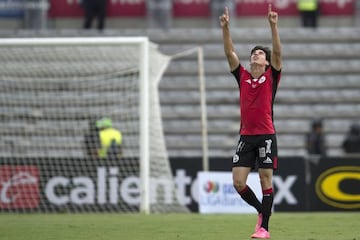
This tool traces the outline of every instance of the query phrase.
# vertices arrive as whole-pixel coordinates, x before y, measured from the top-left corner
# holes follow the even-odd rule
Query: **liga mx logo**
[[[216,182],[212,181],[208,181],[204,184],[203,188],[206,193],[217,193],[219,190],[219,184]]]
[[[33,166],[0,166],[0,209],[30,209],[37,208],[39,204],[40,199],[39,186],[39,171],[37,167]]]

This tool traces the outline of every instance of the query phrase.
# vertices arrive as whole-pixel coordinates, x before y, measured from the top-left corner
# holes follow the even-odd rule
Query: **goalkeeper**
[[[270,3],[268,11],[268,20],[270,25],[272,40],[272,52],[268,48],[261,46],[256,46],[251,50],[250,59],[250,71],[247,71],[240,61],[239,57],[235,52],[229,29],[229,14],[226,7],[224,14],[220,16],[220,24],[222,28],[224,49],[229,65],[231,72],[235,77],[239,87],[240,95],[240,108],[241,114],[240,137],[233,160],[233,166],[232,170],[234,187],[242,198],[250,205],[254,207],[258,212],[258,219],[255,229],[255,233],[250,237],[264,239],[270,238],[269,228],[268,224],[273,204],[273,191],[272,182],[273,172],[277,165],[277,146],[275,130],[273,120],[273,103],[280,79],[282,63],[281,60],[281,45],[277,27],[278,19],[278,14],[272,10]],[[251,170],[257,166],[263,195],[262,202],[259,201],[253,191],[247,184],[247,178]]]
[[[96,122],[96,126],[99,130],[100,145],[100,149],[98,149],[98,157],[102,159],[118,159],[121,157],[122,153],[122,135],[120,131],[112,127],[112,120],[109,118],[103,118],[97,121]]]

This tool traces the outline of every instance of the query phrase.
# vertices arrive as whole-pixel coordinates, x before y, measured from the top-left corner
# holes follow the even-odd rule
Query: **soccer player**
[[[277,148],[276,135],[273,120],[273,105],[276,92],[280,80],[282,63],[281,62],[281,44],[277,26],[278,20],[278,14],[272,10],[270,4],[268,10],[268,20],[270,25],[272,40],[272,50],[262,46],[256,46],[251,50],[250,61],[250,71],[245,69],[234,49],[229,29],[229,16],[228,9],[219,17],[222,29],[224,49],[229,65],[231,72],[235,77],[239,87],[240,97],[241,122],[240,129],[240,137],[235,154],[232,159],[233,163],[232,173],[233,177],[233,183],[235,188],[244,201],[255,208],[258,213],[258,219],[255,229],[255,233],[250,236],[254,238],[266,239],[270,238],[269,227],[269,220],[271,213],[273,202],[273,190],[272,183],[273,171],[277,166]],[[258,170],[263,196],[261,203],[252,190],[247,184],[247,178],[251,170],[257,168]]]

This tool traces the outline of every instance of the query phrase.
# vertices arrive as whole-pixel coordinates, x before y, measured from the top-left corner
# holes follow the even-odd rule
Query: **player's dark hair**
[[[270,66],[271,62],[271,50],[267,47],[262,46],[258,45],[254,47],[251,51],[251,55],[257,50],[261,50],[265,52],[266,58],[266,59],[269,63]]]

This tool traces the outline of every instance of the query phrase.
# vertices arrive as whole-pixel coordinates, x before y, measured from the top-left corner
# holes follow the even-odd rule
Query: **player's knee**
[[[241,191],[245,189],[246,185],[246,181],[245,181],[234,179],[233,181],[233,185],[236,190],[236,191],[240,193]]]

